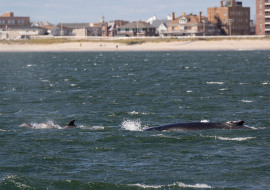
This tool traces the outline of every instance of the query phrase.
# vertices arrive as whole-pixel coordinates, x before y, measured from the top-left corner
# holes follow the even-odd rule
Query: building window
[[[224,12],[224,16],[226,16],[226,12]]]

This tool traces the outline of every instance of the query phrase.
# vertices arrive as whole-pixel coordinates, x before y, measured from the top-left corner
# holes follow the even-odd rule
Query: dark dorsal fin
[[[240,126],[244,126],[242,125],[246,122],[244,121],[240,120],[242,121],[235,121],[234,123]]]
[[[67,126],[76,126],[74,122],[77,120],[72,120],[72,122],[71,120]]]

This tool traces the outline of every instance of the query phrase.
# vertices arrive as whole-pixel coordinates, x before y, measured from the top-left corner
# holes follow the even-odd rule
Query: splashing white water
[[[152,185],[136,184],[132,184],[128,186],[140,187],[139,188],[147,189],[151,188],[152,189],[164,189],[172,187],[186,188],[203,189],[208,189],[212,188],[212,187],[206,184],[200,184],[190,185],[179,182],[175,182],[175,183],[167,185]]]
[[[227,137],[213,136],[203,136],[202,134],[202,137],[213,138],[220,140],[227,141],[244,141],[254,139],[257,137],[239,137],[231,138]]]
[[[133,112],[128,112],[129,115],[140,115],[138,114],[145,115],[149,115],[153,113],[142,112],[132,111]]]
[[[228,141],[244,141],[248,140],[255,139],[255,137],[238,137],[234,138],[222,137],[215,137],[216,139]]]
[[[134,120],[129,120],[128,119],[124,120],[121,124],[121,128],[126,130],[133,131],[143,131],[144,129],[144,127],[142,127],[140,119]]]
[[[214,84],[219,85],[223,85],[225,83],[223,82],[205,82],[208,84],[213,84],[216,85]]]
[[[201,123],[209,123],[209,120],[203,119],[205,120],[201,120]]]
[[[60,129],[62,128],[58,125],[55,125],[53,121],[49,120],[45,123],[31,123],[31,128],[36,129]],[[24,127],[30,126],[26,124],[23,124],[19,126]]]
[[[242,101],[241,99],[241,102],[248,103],[252,103],[254,101],[250,100],[243,99]]]
[[[95,131],[96,130],[103,130],[106,128],[103,126],[90,126],[81,125],[77,126],[77,128],[91,130]]]

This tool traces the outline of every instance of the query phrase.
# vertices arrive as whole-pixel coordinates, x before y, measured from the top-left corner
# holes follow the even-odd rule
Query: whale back
[[[153,130],[164,131],[187,131],[198,130],[217,129],[235,129],[248,128],[243,125],[246,122],[242,121],[227,121],[229,122],[221,123],[206,123],[198,122],[186,123],[182,123],[172,124],[155,127],[149,128],[145,130],[147,131]]]
[[[231,123],[239,126],[243,126],[245,122],[246,121],[239,120],[241,121],[232,121]]]

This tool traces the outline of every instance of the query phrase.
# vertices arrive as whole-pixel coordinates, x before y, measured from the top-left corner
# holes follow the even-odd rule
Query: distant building
[[[8,12],[0,16],[0,29],[2,29],[0,36],[1,39],[10,39],[14,40],[21,39],[28,39],[32,37],[33,36],[42,35],[46,34],[47,30],[47,29],[36,26],[31,26],[30,19],[30,17],[20,17],[14,16],[14,13],[12,12]]]
[[[167,18],[169,19],[165,20],[166,19],[160,20],[156,18],[158,17],[154,16],[150,18],[146,21],[146,22],[153,26],[154,28],[155,26],[156,32],[156,36],[158,36],[162,35],[162,33],[167,31],[168,30],[168,26],[167,25],[171,20],[171,18]]]
[[[200,11],[199,15],[195,15],[191,14],[187,15],[184,13],[180,16],[176,18],[174,13],[172,13],[172,18],[171,22],[167,23],[168,27],[167,31],[162,32],[162,35],[167,36],[198,36],[209,35],[213,35],[215,32],[212,26],[212,24],[208,23],[208,19],[206,17],[202,16],[202,14]]]
[[[34,27],[39,27],[47,30],[46,35],[57,35],[57,27],[53,24],[49,22],[45,22],[37,21],[39,22],[35,22],[30,25]]]
[[[16,27],[10,28],[9,27],[6,31],[6,35],[7,33],[6,39],[16,40],[21,39],[29,39],[34,36],[43,35],[45,34],[47,30],[43,28],[38,27],[24,26],[26,27],[22,27],[14,28]]]
[[[6,31],[0,31],[0,40],[7,39],[8,37],[8,35]]]
[[[136,22],[129,23],[118,28],[118,35],[125,36],[155,36],[155,27],[152,26],[148,23],[140,21]]]
[[[11,28],[26,27],[27,25],[27,27],[31,25],[30,21],[30,17],[15,17],[13,12],[8,12],[6,13],[1,16],[0,17],[0,28],[4,29]]]
[[[116,21],[112,21],[103,23],[102,28],[102,36],[110,36],[108,37],[117,36],[118,34],[118,28],[129,23],[128,21],[120,20],[114,20]]]
[[[270,0],[256,0],[256,34],[259,35],[270,35]]]
[[[102,28],[104,24],[102,23],[90,23],[90,28],[87,29],[88,36],[102,36]]]
[[[154,20],[151,25],[156,28],[156,36],[163,36],[163,33],[167,31],[168,29],[168,23],[171,21],[167,20]]]
[[[61,24],[57,24],[57,28],[58,28],[60,33],[57,35],[62,36],[79,36],[83,37],[88,36],[88,28],[90,28],[90,23],[59,23]]]
[[[207,12],[208,16],[208,21],[214,24],[215,24],[216,28],[220,29],[222,35],[250,35],[250,7],[243,7],[241,2],[234,0],[225,0],[220,2],[220,7],[208,8]]]
[[[250,34],[252,35],[256,35],[256,22],[255,24],[253,20],[250,20]]]

